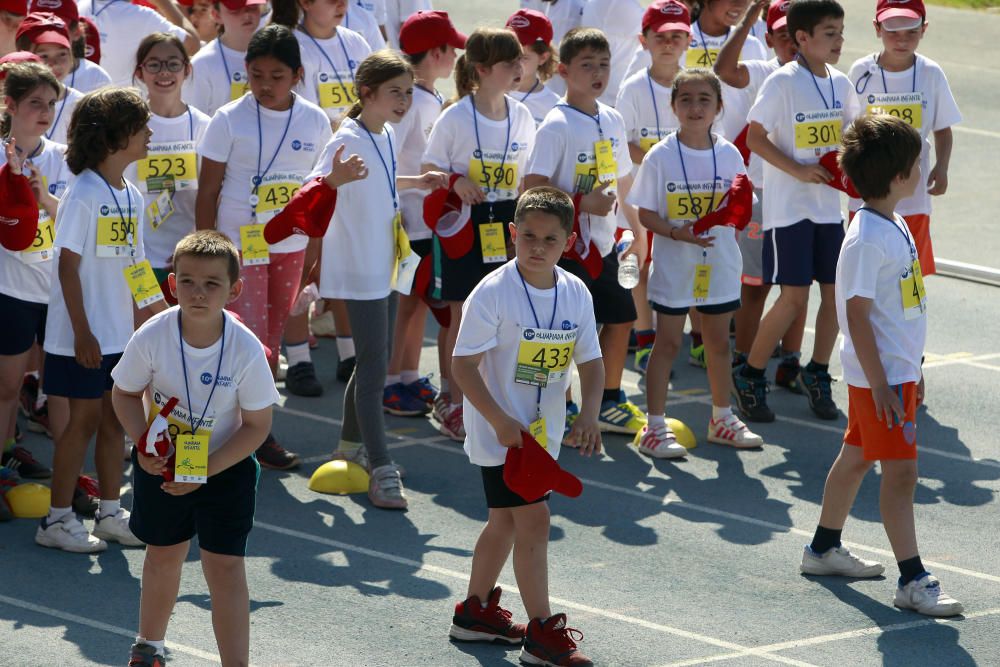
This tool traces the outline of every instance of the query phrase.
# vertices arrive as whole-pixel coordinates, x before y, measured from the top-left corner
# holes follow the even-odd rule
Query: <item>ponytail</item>
[[[299,0],[271,0],[272,10],[268,25],[281,25],[291,30],[296,29],[302,21],[302,12],[299,4]]]

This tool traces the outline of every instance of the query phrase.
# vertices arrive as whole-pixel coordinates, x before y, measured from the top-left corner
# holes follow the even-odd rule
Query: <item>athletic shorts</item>
[[[103,355],[100,368],[94,369],[85,368],[72,356],[57,355],[46,353],[44,362],[43,391],[49,395],[83,399],[102,399],[105,392],[111,391],[114,384],[111,373],[122,356],[122,353]]]
[[[743,261],[742,284],[753,286],[760,286],[764,285],[763,276],[763,251],[762,212],[763,190],[755,187],[754,192],[757,199],[753,204],[751,220],[744,229],[737,233],[737,240]]]
[[[0,355],[8,356],[19,355],[31,349],[35,342],[40,344],[44,343],[47,304],[26,301],[0,293],[0,310],[5,320],[4,325],[0,330]]]
[[[425,257],[433,252],[433,238],[424,238],[426,239],[410,240],[410,245],[413,252],[421,258]]]
[[[797,286],[809,286],[814,281],[823,284],[834,284],[839,253],[845,235],[843,224],[817,224],[809,220],[803,220],[790,226],[765,231],[763,245],[763,277],[766,284]]]
[[[585,283],[592,296],[596,322],[600,324],[617,324],[634,322],[637,316],[637,312],[630,290],[623,288],[618,282],[618,262],[617,255],[613,249],[603,260],[602,272],[596,279],[591,277],[584,266],[574,260],[563,258],[559,260],[558,265],[565,270],[579,278]]]
[[[733,301],[716,304],[706,305],[699,305],[688,307],[670,307],[659,304],[653,301],[649,301],[650,308],[658,313],[673,316],[683,316],[688,314],[692,307],[698,312],[707,315],[720,315],[737,311],[740,307],[741,303],[739,299]]]
[[[154,268],[153,269],[154,276],[158,283],[165,300],[170,306],[177,305],[177,300],[170,291],[168,281],[168,277],[172,270],[167,268]]]
[[[549,500],[550,494],[546,494],[536,501],[528,502],[508,487],[503,477],[504,465],[481,467],[482,477],[487,506],[491,508],[510,508],[524,506]]]
[[[884,420],[878,420],[875,415],[875,406],[870,389],[848,386],[849,397],[848,424],[844,439],[845,444],[862,448],[863,458],[868,461],[882,460],[917,459],[916,403],[917,383],[910,382],[891,387],[901,399],[905,414],[902,424],[894,417],[892,429],[887,428]]]
[[[256,491],[260,468],[255,458],[250,456],[229,468],[215,475],[193,492],[182,496],[171,496],[161,489],[163,477],[146,473],[137,463],[138,452],[133,448],[131,456],[134,474],[133,502],[129,527],[136,536],[148,545],[169,546],[182,543],[197,535],[200,548],[220,555],[245,556],[248,536],[253,525]]]
[[[473,226],[473,246],[464,256],[454,260],[447,256],[438,237],[434,237],[433,254],[433,278],[431,296],[442,301],[457,302],[464,301],[472,291],[486,276],[502,266],[507,260],[487,263],[483,261],[480,225],[489,224],[490,204],[472,205],[469,224]],[[499,222],[503,225],[504,241],[508,251],[513,247],[508,225],[513,219],[516,206],[515,200],[504,200],[492,204],[494,217],[492,222]]]

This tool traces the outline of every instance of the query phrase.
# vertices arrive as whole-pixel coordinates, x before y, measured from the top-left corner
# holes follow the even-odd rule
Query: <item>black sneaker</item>
[[[799,360],[795,357],[785,357],[777,367],[775,378],[775,384],[786,389],[792,393],[801,394],[805,394],[799,382],[798,377],[801,367]]]
[[[155,647],[144,643],[132,645],[128,667],[164,667],[166,663],[163,655],[157,653]]]
[[[832,398],[831,387],[832,379],[829,373],[824,371],[808,371],[805,367],[801,367],[799,375],[799,382],[808,399],[810,407],[817,416],[825,420],[835,420],[840,416],[840,412]]]
[[[288,470],[293,469],[299,466],[301,462],[297,454],[287,451],[277,442],[272,434],[268,434],[267,438],[263,444],[256,450],[256,457],[260,465],[266,468],[277,470]]]
[[[0,458],[0,464],[16,471],[20,477],[27,479],[49,479],[52,475],[52,471],[41,463],[34,459],[33,455],[26,449],[22,447],[16,446],[9,452],[4,452]]]
[[[733,394],[742,417],[747,421],[756,422],[773,422],[775,418],[773,411],[767,406],[766,395],[769,389],[767,380],[763,377],[757,378],[745,377],[742,372],[746,365],[740,365],[732,370],[733,388]]]
[[[288,367],[285,383],[286,389],[291,393],[298,396],[311,397],[317,397],[323,394],[323,388],[317,378],[313,362],[301,362]]]
[[[352,356],[350,358],[339,361],[337,366],[336,377],[338,381],[344,382],[348,382],[354,371],[355,367],[356,358]]]

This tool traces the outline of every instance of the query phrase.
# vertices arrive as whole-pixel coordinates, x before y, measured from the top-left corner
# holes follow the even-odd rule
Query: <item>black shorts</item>
[[[612,250],[603,260],[602,272],[596,279],[591,277],[583,266],[574,260],[563,258],[557,263],[560,267],[579,278],[586,284],[592,296],[596,322],[600,324],[618,324],[635,322],[637,313],[630,290],[623,288],[618,282],[618,271],[619,265],[616,252]]]
[[[503,477],[504,465],[497,466],[482,466],[481,471],[486,501],[489,508],[508,508],[524,506],[546,501],[551,494],[547,493],[536,501],[528,502],[508,487]]]
[[[788,227],[765,230],[762,258],[763,262],[763,279],[765,284],[796,286],[809,286],[814,281],[823,284],[835,284],[837,262],[845,234],[842,223],[818,224],[808,220],[803,220]]]
[[[471,206],[469,223],[473,228],[473,244],[468,253],[457,259],[449,258],[442,247],[440,239],[435,236],[433,247],[433,279],[431,287],[431,297],[442,301],[463,302],[483,278],[502,266],[507,261],[487,263],[483,261],[481,240],[479,226],[490,223],[490,206],[493,210],[493,222],[502,223],[505,244],[509,251],[512,246],[508,223],[512,221],[516,205],[515,200],[505,200],[489,204],[479,204]]]
[[[421,258],[425,257],[433,252],[433,238],[427,238],[425,239],[411,240],[410,245],[413,252]]]
[[[47,304],[24,301],[11,296],[0,293],[0,311],[3,315],[5,321],[0,334],[0,355],[11,356],[21,354],[31,349],[35,342],[44,344],[45,327],[47,312]]]
[[[716,304],[706,305],[697,305],[693,307],[697,312],[708,315],[720,315],[737,311],[740,307],[741,303],[738,299],[733,301]],[[680,316],[687,315],[692,307],[681,307],[675,308],[662,305],[650,300],[649,303],[651,309],[659,313],[672,316]]]
[[[54,355],[46,353],[44,362],[43,389],[46,394],[70,398],[87,399],[101,399],[105,392],[111,391],[114,384],[111,373],[121,358],[123,353],[103,355],[100,369],[88,369],[79,364],[73,356]]]
[[[154,546],[169,546],[182,543],[197,535],[200,548],[220,555],[245,556],[248,536],[253,525],[256,491],[260,468],[255,458],[251,456],[212,477],[197,490],[182,496],[171,496],[160,488],[164,478],[158,475],[149,475],[137,463],[138,455],[134,447],[132,451],[134,496],[129,526],[133,533],[146,544]]]

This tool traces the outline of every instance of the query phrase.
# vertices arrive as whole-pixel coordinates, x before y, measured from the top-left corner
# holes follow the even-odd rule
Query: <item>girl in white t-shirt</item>
[[[173,267],[172,252],[178,241],[195,229],[195,207],[198,182],[198,160],[196,149],[210,121],[209,117],[182,100],[182,87],[192,70],[190,60],[180,40],[172,34],[159,32],[145,38],[136,53],[135,80],[144,83],[151,115],[148,125],[153,134],[147,157],[130,166],[125,176],[138,187],[143,194],[145,209],[144,249],[166,299],[173,306],[176,302],[167,286],[166,279]]]
[[[263,4],[244,3],[242,7],[231,9],[225,4],[216,2],[210,13],[222,29],[218,37],[207,44],[191,59],[193,72],[185,82],[184,99],[210,116],[227,103],[243,96],[247,91],[247,76],[244,61],[249,41],[259,27]]]
[[[57,17],[52,17],[47,25],[38,24],[35,28],[26,30],[22,22],[22,33],[17,40],[17,50],[30,52],[36,55],[52,72],[60,82],[64,82],[76,63],[70,46],[68,29],[63,21]],[[46,138],[57,143],[66,143],[69,123],[74,108],[82,97],[81,93],[63,83],[60,94],[55,103],[54,119],[45,134]],[[52,36],[58,32],[65,40]]]
[[[523,48],[522,62],[523,72],[515,90],[513,96],[529,108],[538,127],[547,114],[559,102],[560,96],[545,85],[554,76],[558,63],[557,55],[552,45],[553,27],[547,16],[539,11],[522,9],[507,18],[506,26],[516,34]]]
[[[744,164],[738,149],[722,137],[711,132],[712,124],[722,108],[720,81],[710,70],[698,68],[680,73],[672,85],[671,106],[679,122],[679,130],[654,146],[645,156],[628,201],[638,207],[641,224],[654,233],[648,295],[656,317],[656,335],[646,372],[648,425],[635,436],[641,452],[656,458],[678,458],[686,454],[664,417],[670,368],[681,345],[684,324],[690,308],[700,313],[713,405],[707,440],[736,447],[759,447],[764,441],[752,432],[732,413],[729,400],[730,374],[728,333],[732,313],[739,308],[742,262],[734,229],[719,225],[697,236],[692,230],[696,221],[718,208],[737,175],[744,174]]]

